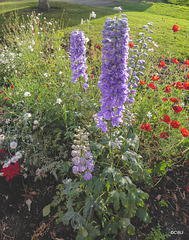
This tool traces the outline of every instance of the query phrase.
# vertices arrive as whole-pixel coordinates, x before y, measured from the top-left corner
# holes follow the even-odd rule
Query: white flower
[[[81,25],[83,25],[83,19],[81,19]]]
[[[59,71],[60,76],[63,72]]]
[[[151,118],[152,116],[151,112],[148,112],[147,117]]]
[[[33,49],[31,45],[29,45],[28,48],[32,53],[33,51]]]
[[[31,45],[35,45],[35,41],[33,39],[31,43],[33,44]]]
[[[0,137],[0,142],[4,140],[5,139],[5,135],[3,134],[1,134]]]
[[[31,113],[28,113],[24,114],[24,120],[27,120],[32,116]]]
[[[48,77],[48,74],[46,73],[43,74],[45,75],[43,76]]]
[[[34,120],[33,124],[34,122],[34,126],[35,125],[39,124],[38,120]]]
[[[56,101],[56,103],[60,104],[61,103],[62,103],[61,97],[60,99],[59,97]]]
[[[0,132],[1,134],[2,130],[0,127]]]
[[[150,52],[155,50],[152,48],[147,50]]]
[[[154,47],[158,48],[158,45],[156,44],[154,44]]]
[[[114,7],[113,10],[118,11],[122,11],[122,8],[120,7]]]
[[[22,153],[19,151],[15,153],[15,155],[19,160],[22,156]]]
[[[148,23],[149,26],[152,26],[153,24],[153,22]]]
[[[10,119],[9,118],[5,120],[6,124],[9,124],[10,123]]]
[[[27,97],[31,96],[31,93],[30,92],[26,92],[25,91],[24,96]]]
[[[91,17],[96,18],[96,13],[93,11],[92,10]]]
[[[10,143],[10,147],[11,149],[15,149],[17,146],[17,142],[14,141]]]
[[[16,156],[13,157],[9,160],[14,163],[15,163],[20,159]]]
[[[89,38],[87,36],[85,39],[86,44],[88,41],[89,43]]]

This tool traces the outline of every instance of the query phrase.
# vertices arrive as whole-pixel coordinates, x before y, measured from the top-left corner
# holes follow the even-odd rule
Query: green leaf
[[[107,192],[109,192],[110,186],[110,185],[109,181],[106,182]]]
[[[139,207],[136,212],[136,216],[138,216],[140,220],[146,223],[150,223],[151,221],[149,216],[147,212],[147,208],[145,207]]]
[[[121,226],[125,229],[126,229],[130,223],[130,219],[128,218],[123,218],[120,220]]]
[[[46,206],[43,208],[43,215],[45,218],[48,214],[49,216],[50,210],[50,206],[51,208],[50,204]]]
[[[110,195],[107,201],[107,204],[112,203],[113,203],[114,209],[117,210],[120,208],[119,198],[120,196],[119,191],[118,193],[115,189],[114,191],[112,191],[109,193]]]
[[[126,193],[124,192],[120,192],[120,195],[119,195],[121,202],[124,207],[127,207],[128,205],[128,197]]]
[[[135,235],[135,227],[131,224],[129,224],[127,228],[127,231],[129,235]]]
[[[137,135],[133,132],[133,128],[130,126],[129,127],[128,136],[127,140],[127,144],[135,149],[135,151],[138,151],[139,147],[139,139]]]
[[[88,235],[88,234],[87,230],[83,227],[81,227],[81,230],[80,230],[83,237],[87,237]]]

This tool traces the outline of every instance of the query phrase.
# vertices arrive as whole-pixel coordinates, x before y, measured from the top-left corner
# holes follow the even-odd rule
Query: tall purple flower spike
[[[107,132],[107,122],[104,120],[111,120],[112,126],[119,126],[119,123],[122,122],[123,112],[125,110],[124,103],[129,101],[129,97],[130,93],[127,83],[129,76],[127,69],[127,62],[129,51],[128,42],[129,44],[129,35],[128,31],[130,30],[128,26],[128,22],[127,18],[119,19],[116,21],[115,19],[107,18],[102,33],[103,41],[102,39],[103,47],[102,63],[100,81],[98,82],[98,86],[101,91],[102,95],[101,103],[102,103],[100,112],[96,114],[95,119],[98,122],[97,125],[103,132]]]
[[[85,57],[86,51],[86,46],[85,48],[86,39],[84,35],[84,32],[76,30],[74,31],[72,31],[70,41],[70,57],[72,64],[71,68],[72,72],[73,72],[71,81],[75,83],[77,79],[81,76],[83,77],[85,82],[84,85],[84,89],[85,89],[89,86],[87,83],[88,79],[88,75],[86,73],[87,66],[86,63],[86,55]]]

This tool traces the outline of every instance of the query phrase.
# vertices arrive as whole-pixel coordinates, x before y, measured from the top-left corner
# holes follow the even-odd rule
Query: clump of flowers
[[[86,63],[86,58],[85,53],[86,55],[86,50],[85,43],[87,42],[87,38],[85,38],[84,33],[84,32],[76,30],[74,31],[72,31],[70,41],[70,57],[72,64],[71,69],[73,72],[71,81],[75,83],[78,78],[83,77],[85,82],[84,85],[84,89],[86,89],[89,85],[87,84],[88,80],[88,76],[86,73],[87,66]]]
[[[101,102],[102,104],[100,112],[95,116],[95,120],[98,122],[97,127],[101,128],[102,132],[107,132],[107,124],[105,120],[111,120],[113,126],[118,126],[122,119],[124,108],[125,110],[124,103],[129,101],[130,92],[126,84],[128,80],[129,76],[127,72],[127,64],[126,60],[128,57],[128,52],[129,32],[128,22],[127,18],[120,19],[116,20],[116,19],[107,18],[107,19],[104,25],[104,29],[102,32],[103,41],[102,39],[103,47],[102,63],[100,81],[98,82],[98,86],[102,94],[102,98]]]
[[[90,180],[92,177],[92,173],[94,169],[94,165],[92,161],[93,158],[91,153],[90,151],[89,142],[88,138],[89,134],[85,129],[77,128],[79,129],[76,129],[77,134],[75,134],[75,136],[74,145],[72,145],[72,149],[73,149],[71,153],[72,157],[72,162],[73,160],[74,165],[72,169],[73,173],[79,175],[83,175],[83,178],[86,180]]]

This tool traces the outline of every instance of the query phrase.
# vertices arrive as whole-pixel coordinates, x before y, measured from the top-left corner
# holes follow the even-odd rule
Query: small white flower
[[[152,116],[151,112],[148,112],[147,117],[151,118]]]
[[[143,32],[139,32],[139,35],[144,35],[144,33]]]
[[[85,39],[86,44],[88,41],[89,43],[89,38],[87,36]]]
[[[1,134],[0,137],[0,142],[4,140],[5,139],[5,135],[3,134]]]
[[[113,10],[118,11],[122,11],[122,8],[120,7],[114,7]]]
[[[28,113],[24,114],[24,120],[27,120],[32,116],[31,113]]]
[[[15,163],[20,159],[16,156],[13,157],[9,160],[14,163]]]
[[[152,48],[147,50],[150,52],[154,51],[154,49]]]
[[[35,41],[33,39],[31,43],[33,44],[31,45],[35,45]]]
[[[33,49],[31,45],[29,45],[28,48],[32,53],[33,51]]]
[[[35,125],[39,124],[38,120],[34,120],[33,124],[34,122],[34,126]]]
[[[2,130],[0,127],[0,132],[1,134]]]
[[[17,146],[17,142],[14,141],[10,143],[10,147],[11,149],[15,149]]]
[[[15,155],[19,160],[22,156],[22,153],[19,151],[15,153]]]
[[[154,47],[158,48],[158,45],[156,44],[154,44]]]
[[[43,74],[45,75],[43,76],[48,77],[48,74],[46,73]]]
[[[30,92],[26,92],[25,91],[24,96],[27,97],[31,96],[31,93]]]
[[[59,71],[60,76],[63,72]]]
[[[60,104],[61,103],[62,103],[61,97],[60,99],[59,97],[56,101],[56,103]]]
[[[8,124],[10,123],[10,119],[9,118],[5,120],[5,123]]]
[[[153,22],[148,23],[149,26],[152,26],[153,24]]]
[[[81,25],[83,25],[83,19],[81,19]]]
[[[96,13],[93,11],[92,10],[91,17],[96,18]]]

